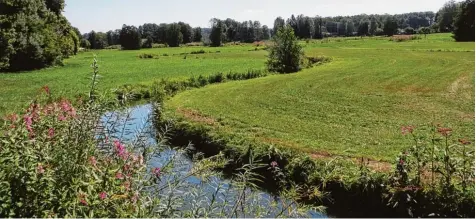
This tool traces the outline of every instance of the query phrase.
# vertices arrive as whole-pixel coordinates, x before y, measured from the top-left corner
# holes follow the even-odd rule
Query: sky
[[[92,30],[104,32],[121,28],[123,24],[139,26],[145,23],[169,23],[181,21],[188,23],[193,27],[199,26],[204,27],[209,27],[211,18],[225,19],[230,18],[240,21],[251,20],[258,20],[263,25],[273,26],[274,20],[278,15],[286,19],[293,15],[303,14],[309,16],[329,16],[367,14],[395,14],[411,12],[430,11],[436,12],[448,0],[238,0],[234,1],[228,0],[170,0],[166,1],[160,0],[67,0],[64,14],[73,26],[78,27],[83,34]]]

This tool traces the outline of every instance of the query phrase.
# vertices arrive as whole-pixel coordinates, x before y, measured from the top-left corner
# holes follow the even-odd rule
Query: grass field
[[[474,140],[474,43],[455,43],[449,34],[432,34],[419,40],[394,42],[385,37],[363,38],[335,38],[323,40],[302,41],[307,56],[323,55],[333,57],[333,62],[288,75],[273,75],[268,77],[244,81],[229,82],[183,92],[168,101],[166,106],[179,116],[198,115],[203,118],[195,121],[208,121],[214,129],[221,132],[287,147],[292,147],[317,154],[333,154],[368,157],[391,162],[400,151],[408,146],[408,140],[399,133],[400,126],[409,124],[418,125],[435,122],[450,126],[456,134]],[[66,60],[64,66],[29,72],[0,74],[0,114],[16,111],[33,97],[43,85],[48,85],[52,91],[69,98],[88,91],[91,73],[90,65],[94,54],[98,56],[101,78],[99,89],[106,92],[125,84],[149,84],[161,78],[178,79],[229,71],[242,72],[252,69],[264,69],[267,52],[262,50],[255,51],[251,43],[217,48],[203,47],[162,48],[133,51],[106,50],[85,52]],[[144,53],[160,55],[158,59],[141,59],[137,56]],[[201,49],[206,50],[206,54],[183,55]]]
[[[215,48],[205,47],[192,47],[145,49],[138,51],[99,50],[81,53],[66,60],[64,67],[56,67],[28,72],[0,74],[0,115],[17,110],[35,96],[44,85],[48,85],[52,91],[67,97],[72,97],[79,93],[87,94],[90,84],[90,80],[92,73],[91,64],[95,53],[99,61],[101,80],[98,86],[101,91],[107,91],[124,84],[152,83],[155,79],[166,78],[173,78],[178,79],[221,72],[244,72],[250,69],[263,69],[266,52],[262,50],[249,52],[255,48],[251,45],[245,45]],[[158,59],[141,59],[137,56],[144,53],[160,55]],[[187,55],[186,60],[181,53],[189,53],[204,49],[207,54]]]
[[[193,122],[200,122],[208,124],[216,131],[286,147],[292,147],[316,154],[335,155],[363,156],[383,161],[393,161],[399,152],[409,147],[411,143],[409,139],[401,135],[400,126],[409,124],[419,126],[424,124],[437,123],[453,128],[455,138],[462,137],[474,140],[474,43],[453,43],[449,35],[439,34],[418,41],[394,42],[387,39],[334,39],[329,42],[312,41],[304,44],[306,54],[311,56],[320,55],[331,56],[334,60],[330,63],[288,75],[277,75],[245,81],[230,82],[187,91],[179,94],[165,104],[169,109]]]

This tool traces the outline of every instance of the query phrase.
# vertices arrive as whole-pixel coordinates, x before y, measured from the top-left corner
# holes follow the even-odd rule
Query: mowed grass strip
[[[221,47],[217,48],[205,47],[192,47],[145,49],[135,51],[101,50],[85,52],[65,60],[64,66],[26,72],[0,74],[0,115],[18,110],[34,97],[44,85],[49,86],[52,91],[59,95],[71,98],[78,94],[86,94],[90,86],[92,73],[90,66],[95,53],[99,62],[99,72],[101,76],[98,86],[101,92],[107,92],[124,84],[148,84],[163,78],[180,80],[193,76],[213,74],[219,72],[245,72],[250,69],[263,69],[267,52],[262,50],[250,52],[254,47],[249,44],[245,45]],[[158,55],[157,59],[142,59],[138,56],[145,53]],[[183,54],[203,50],[207,52],[203,54]]]
[[[474,140],[474,52],[442,52],[412,51],[405,48],[392,50],[335,48],[308,46],[305,51],[309,55],[324,55],[334,57],[333,62],[294,74],[286,75],[277,75],[245,81],[231,82],[182,92],[166,103],[169,110],[175,111],[179,117],[185,111],[194,111],[210,119],[221,122],[214,130],[281,146],[297,148],[316,154],[342,155],[354,157],[364,156],[372,159],[391,162],[403,150],[407,149],[413,143],[406,137],[401,135],[400,130],[401,125],[420,125],[438,123],[453,128],[455,138],[462,137]],[[438,48],[443,41],[436,41],[434,48]]]

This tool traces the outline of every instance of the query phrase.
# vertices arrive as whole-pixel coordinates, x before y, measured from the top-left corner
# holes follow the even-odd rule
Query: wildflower
[[[50,95],[50,90],[48,86],[46,85],[41,88],[45,91],[46,94]]]
[[[269,164],[273,167],[277,167],[278,165],[279,164],[275,161],[273,161]]]
[[[152,173],[157,177],[159,177],[161,173],[161,169],[158,167],[152,169]]]
[[[122,157],[123,155],[124,157],[125,152],[125,148],[123,144],[121,144],[118,140],[114,140],[114,144],[116,149],[117,155]]]
[[[99,196],[100,199],[103,200],[107,198],[107,193],[103,191],[103,192],[100,193]]]
[[[95,157],[93,156],[92,155],[89,159],[89,162],[92,166],[96,167],[97,162]]]
[[[54,136],[54,132],[55,134],[54,129],[55,128],[49,128],[48,133],[48,138],[53,138]]]
[[[404,160],[402,159],[401,158],[399,162],[401,166],[402,165],[404,164]]]
[[[63,115],[59,115],[58,120],[61,121],[65,121],[66,119],[67,118]]]
[[[466,140],[467,139],[458,139],[459,142],[464,145],[468,145],[472,143],[471,142]]]
[[[450,128],[439,127],[438,130],[439,133],[444,136],[447,137],[451,134],[452,129]]]
[[[130,165],[129,164],[125,164],[123,167],[124,172],[126,172],[130,170]]]
[[[138,192],[135,192],[133,196],[131,198],[132,203],[136,203],[139,197],[139,196]]]
[[[124,182],[122,186],[124,187],[124,189],[128,191],[129,189],[130,191],[130,185],[131,185],[129,181],[125,181],[127,182]]]
[[[82,204],[86,206],[88,205],[87,201],[85,199],[81,199],[80,202]]]
[[[24,117],[24,121],[27,128],[27,129],[30,133],[33,132],[32,127],[33,119],[32,121],[32,116],[28,115],[25,115]]]
[[[414,129],[414,127],[412,126],[403,126],[402,125],[401,130],[402,135],[410,134],[413,133]]]
[[[43,164],[38,164],[37,169],[37,173],[39,174],[43,174],[45,171],[42,165]]]
[[[117,172],[115,177],[117,178],[115,179],[123,179],[124,177],[122,173],[121,172]]]

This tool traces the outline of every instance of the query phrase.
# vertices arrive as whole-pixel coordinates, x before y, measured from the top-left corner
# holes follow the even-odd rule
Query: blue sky
[[[105,32],[109,30],[121,28],[123,24],[134,25],[138,26],[144,23],[168,23],[182,21],[188,23],[193,27],[197,26],[208,27],[210,18],[216,17],[221,19],[230,18],[240,21],[249,20],[257,20],[266,25],[272,26],[275,18],[281,16],[286,19],[292,15],[303,14],[309,16],[319,15],[324,16],[351,15],[366,13],[367,14],[391,14],[421,11],[437,11],[447,0],[240,0],[236,1],[224,0],[174,0],[170,1],[158,0],[66,0],[66,5],[64,13],[73,26],[78,27],[82,33],[93,30]]]

